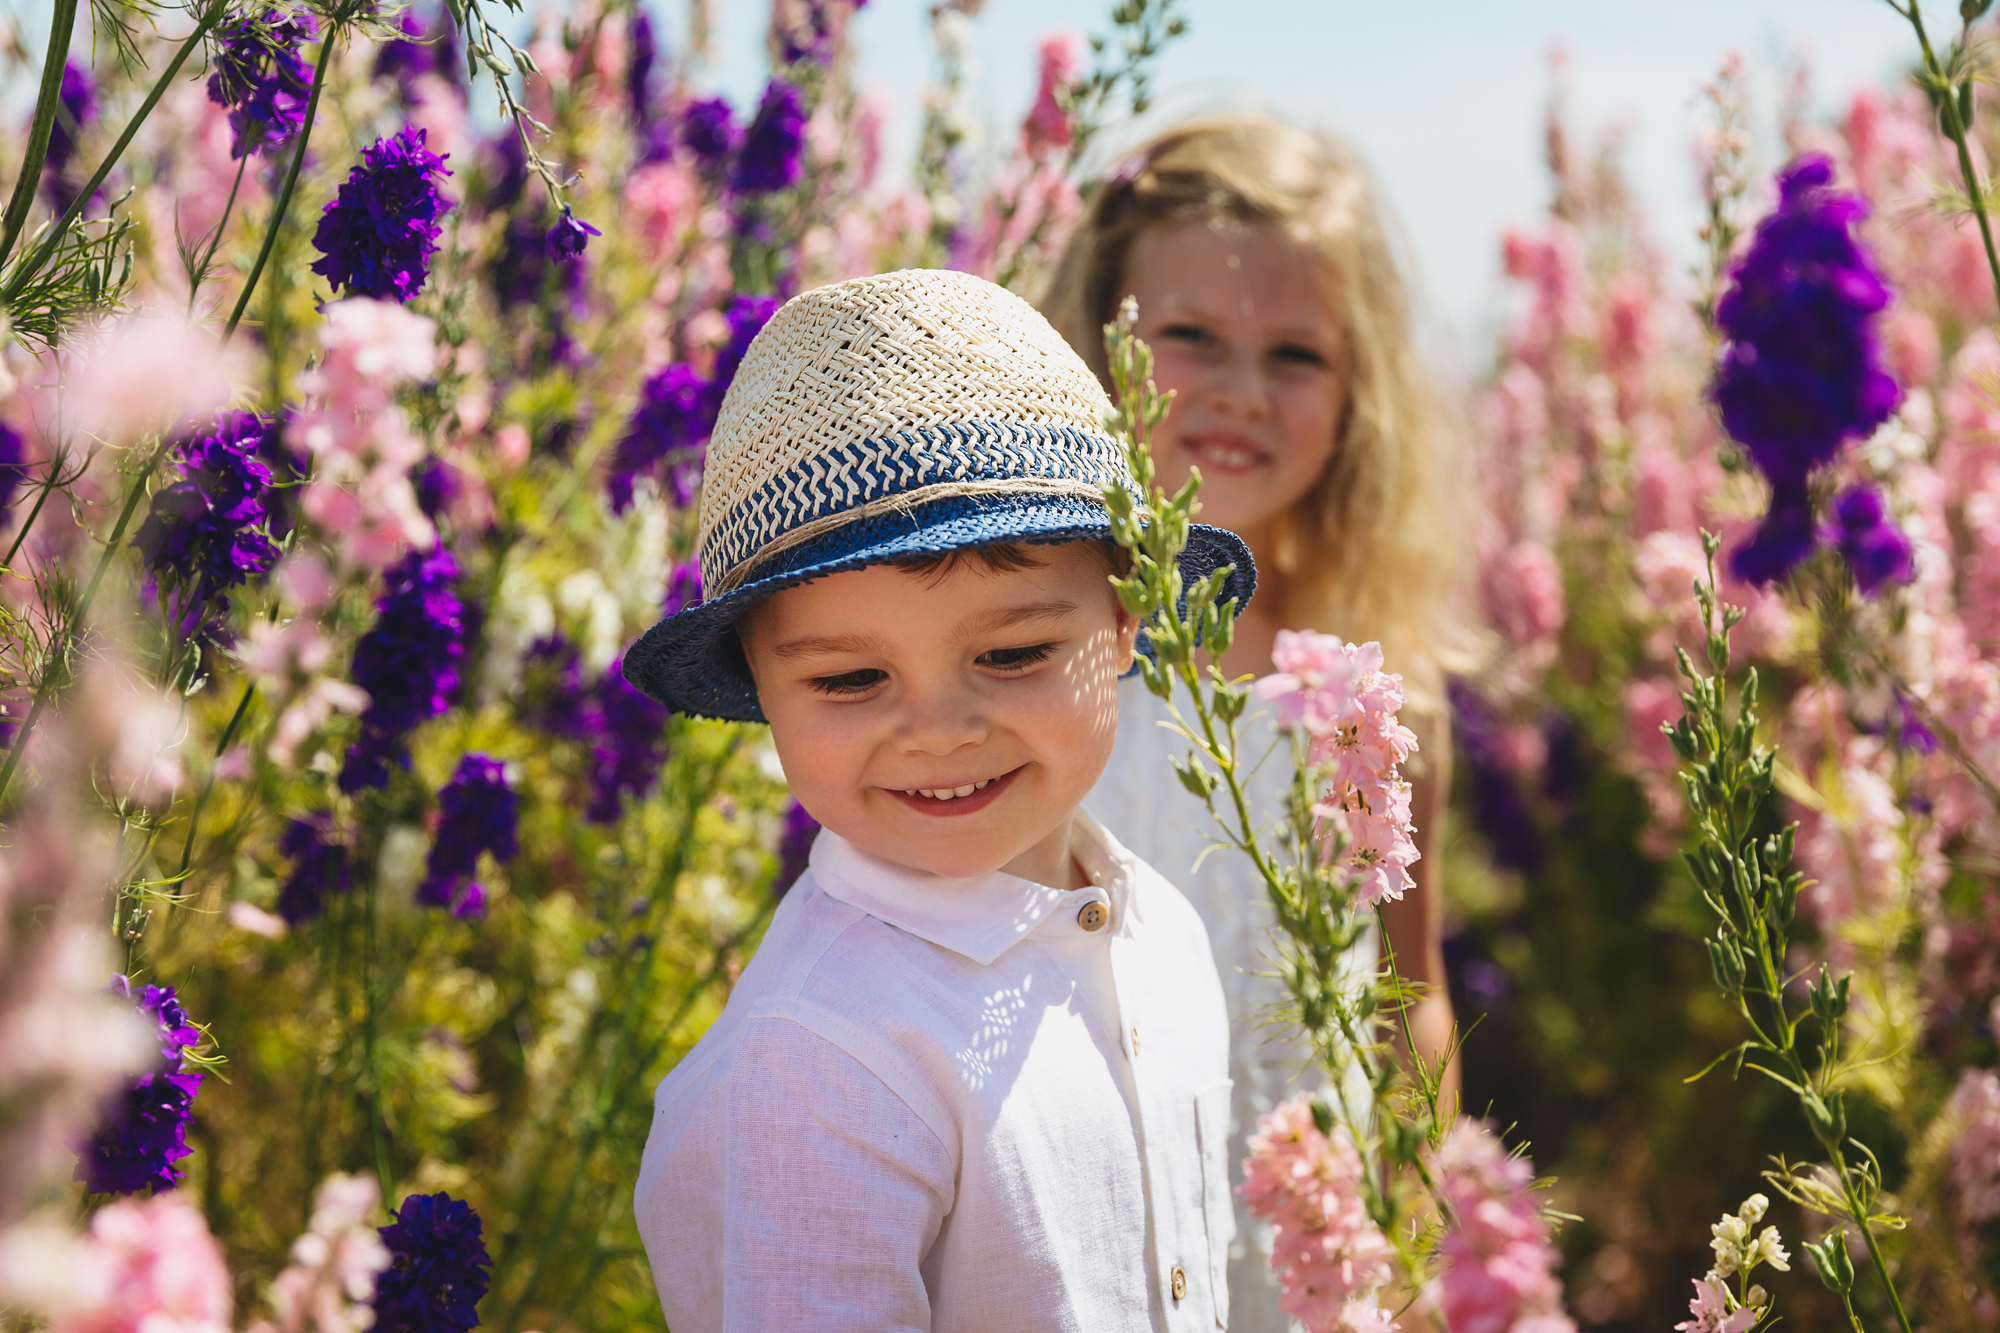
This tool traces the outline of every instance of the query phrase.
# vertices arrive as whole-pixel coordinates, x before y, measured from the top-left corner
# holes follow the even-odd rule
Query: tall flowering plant
[[[1254,1211],[1272,1221],[1283,1308],[1315,1330],[1387,1333],[1410,1292],[1439,1309],[1451,1329],[1562,1333],[1575,1327],[1563,1313],[1547,1221],[1529,1188],[1531,1174],[1481,1121],[1461,1121],[1440,1099],[1448,1051],[1432,1063],[1412,1053],[1406,1073],[1377,1025],[1402,1020],[1414,995],[1395,971],[1394,955],[1357,977],[1342,959],[1367,930],[1380,927],[1380,904],[1405,894],[1415,858],[1409,789],[1399,770],[1418,742],[1396,716],[1404,701],[1400,678],[1383,670],[1379,644],[1353,645],[1327,635],[1283,631],[1274,650],[1275,673],[1256,682],[1226,679],[1217,664],[1233,633],[1236,604],[1220,600],[1228,569],[1186,587],[1177,570],[1200,483],[1198,473],[1173,497],[1157,489],[1147,440],[1170,406],[1150,381],[1151,352],[1130,333],[1135,311],[1130,299],[1105,334],[1116,405],[1106,424],[1123,442],[1137,492],[1116,484],[1105,492],[1114,537],[1131,557],[1131,573],[1112,581],[1125,608],[1140,619],[1151,648],[1138,662],[1147,688],[1166,701],[1190,751],[1174,765],[1184,788],[1206,804],[1226,845],[1253,863],[1275,909],[1280,973],[1291,999],[1289,1013],[1331,1078],[1327,1095],[1296,1098],[1264,1117],[1253,1140],[1243,1190]],[[1292,752],[1294,779],[1274,839],[1246,794],[1241,725],[1254,702],[1270,707]]]
[[[657,1083],[711,1022],[807,856],[817,825],[794,803],[761,731],[671,716],[623,679],[621,650],[651,624],[702,596],[692,547],[709,431],[751,339],[797,289],[915,258],[927,202],[955,222],[936,256],[1026,280],[1061,242],[1078,190],[1075,153],[1171,36],[1165,0],[1121,5],[1094,59],[1055,38],[1015,153],[1033,171],[960,162],[924,196],[881,181],[881,111],[854,85],[847,0],[773,5],[768,81],[743,107],[702,86],[701,7],[675,50],[645,7],[584,3],[542,13],[517,49],[501,11],[478,0],[426,0],[394,15],[344,0],[198,3],[184,37],[120,29],[118,61],[71,50],[77,5],[57,0],[43,84],[5,165],[20,171],[0,231],[0,721],[0,1253],[0,1301],[70,1329],[251,1326],[270,1329],[632,1327],[658,1314],[627,1202]],[[1027,199],[989,239],[971,220],[997,215]]]

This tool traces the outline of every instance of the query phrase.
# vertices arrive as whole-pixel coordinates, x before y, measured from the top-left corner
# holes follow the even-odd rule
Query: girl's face
[[[1137,332],[1155,354],[1154,378],[1160,389],[1175,391],[1172,411],[1151,442],[1162,484],[1171,493],[1200,467],[1202,521],[1236,531],[1261,555],[1267,550],[1273,522],[1308,493],[1323,475],[1337,447],[1336,433],[1346,401],[1342,331],[1321,295],[1310,252],[1274,225],[1218,229],[1200,221],[1152,228],[1140,234],[1130,250],[1123,289],[1138,300]]]

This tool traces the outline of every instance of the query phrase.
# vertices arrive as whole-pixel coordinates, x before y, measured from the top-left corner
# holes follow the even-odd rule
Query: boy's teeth
[[[967,796],[989,785],[993,779],[987,779],[953,788],[929,789],[905,789],[905,794],[916,795],[939,800],[949,800]]]

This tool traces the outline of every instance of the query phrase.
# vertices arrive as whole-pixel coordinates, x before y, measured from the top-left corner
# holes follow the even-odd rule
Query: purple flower
[[[777,78],[768,83],[756,115],[745,135],[729,181],[731,191],[739,195],[765,194],[788,188],[800,178],[805,116],[800,89]]]
[[[25,443],[22,436],[9,425],[0,421],[0,527],[4,527],[11,515],[11,509],[19,487],[28,476],[29,468],[25,460]]]
[[[408,125],[393,135],[379,140],[364,152],[363,164],[352,169],[333,201],[327,204],[312,241],[323,256],[311,269],[348,294],[409,301],[422,291],[441,231],[437,220],[450,206],[440,195],[436,179],[449,174],[442,158],[425,149],[426,130]]]
[[[481,853],[490,853],[499,862],[509,861],[518,853],[517,797],[507,782],[503,764],[485,753],[463,754],[451,779],[439,794],[441,817],[427,864],[427,874],[414,895],[420,903],[449,908],[454,916],[465,918],[483,913],[486,897],[483,885],[474,878]]]
[[[782,822],[778,848],[779,868],[772,884],[772,894],[775,899],[783,899],[807,868],[811,847],[821,826],[793,797],[789,802]]]
[[[1763,585],[1783,577],[1813,551],[1817,543],[1810,498],[1803,483],[1774,485],[1771,505],[1751,539],[1735,551],[1731,558],[1731,567],[1738,578],[1746,582]]]
[[[97,89],[89,67],[72,60],[66,61],[58,95],[58,102],[45,154],[42,185],[57,213],[66,212],[75,199],[77,191],[67,183],[68,169],[75,155],[79,135],[95,117],[97,106]]]
[[[593,796],[585,815],[592,823],[615,823],[623,811],[626,795],[637,801],[647,798],[656,783],[667,754],[666,734],[670,713],[665,707],[628,684],[623,674],[621,657],[609,667],[596,688],[595,742],[591,765]]]
[[[293,870],[281,890],[277,905],[279,914],[294,927],[322,915],[329,895],[347,893],[353,885],[349,849],[340,836],[331,813],[321,810],[291,820],[279,842],[279,852],[293,861]]]
[[[208,86],[208,100],[228,110],[232,133],[231,156],[238,160],[254,150],[271,157],[301,129],[312,84],[312,69],[300,55],[301,46],[318,35],[318,24],[310,13],[269,8],[260,13],[246,12],[224,22],[216,32],[220,48]]]
[[[1873,487],[1858,484],[1842,493],[1833,503],[1834,521],[1827,535],[1828,543],[1837,545],[1846,559],[1863,595],[1872,595],[1886,582],[1909,583],[1915,575],[1913,547],[1908,537],[1888,515],[1882,494]]]
[[[623,513],[631,503],[633,478],[675,455],[699,448],[714,426],[713,400],[706,381],[686,362],[674,362],[650,377],[642,388],[640,402],[614,452],[606,485],[615,512]]]
[[[395,1223],[378,1229],[391,1258],[390,1266],[376,1278],[374,1301],[376,1333],[463,1333],[479,1324],[476,1305],[488,1290],[491,1261],[483,1241],[481,1219],[467,1204],[442,1192],[431,1195],[411,1195],[404,1200]]]
[[[482,156],[487,160],[482,165],[483,205],[490,212],[499,212],[510,208],[518,201],[526,187],[529,173],[526,150],[518,129],[511,124],[494,139],[488,141]]]
[[[1923,721],[1918,709],[1910,697],[1898,692],[1893,712],[1886,728],[1894,744],[1909,752],[1925,755],[1935,754],[1939,747],[1937,737]]]
[[[183,463],[183,478],[159,491],[133,542],[155,575],[178,584],[179,620],[207,626],[206,633],[214,633],[229,605],[226,591],[272,569],[280,552],[268,532],[267,498],[274,478],[263,456],[268,423],[254,412],[224,412],[210,433],[178,441],[174,450]]]
[[[566,739],[583,739],[591,735],[595,720],[590,708],[590,689],[584,679],[580,653],[575,645],[559,634],[538,639],[524,652],[520,674],[521,718],[531,725]]]
[[[732,108],[724,97],[692,101],[682,111],[679,128],[680,142],[694,154],[703,169],[712,172],[718,171],[735,150],[738,136]]]
[[[730,339],[718,352],[712,376],[705,380],[685,363],[673,363],[658,372],[643,385],[641,400],[617,446],[608,471],[606,487],[615,512],[622,513],[630,506],[633,480],[664,462],[676,505],[684,508],[693,503],[704,449],[729,386],[753,339],[776,311],[779,301],[768,295],[736,296],[725,313]]]
[[[782,63],[789,64],[808,59],[822,64],[830,62],[835,54],[839,28],[842,23],[827,0],[806,0],[802,13],[796,5],[789,12],[793,17],[791,23],[782,23],[774,8],[774,27],[780,27],[779,40]],[[867,0],[858,0],[847,7],[850,13],[864,8]]]
[[[602,232],[587,223],[575,218],[569,205],[564,204],[557,222],[548,231],[545,244],[549,256],[558,262],[568,262],[582,255],[590,237],[601,236]]]
[[[350,749],[339,778],[341,789],[350,793],[386,785],[389,763],[404,764],[403,741],[415,726],[445,712],[458,688],[465,608],[451,587],[460,570],[452,554],[441,546],[429,552],[412,551],[385,572],[385,592],[377,604],[377,622],[356,644],[351,679],[369,694],[371,702],[361,718],[361,735]]]
[[[691,559],[673,566],[668,576],[662,614],[670,618],[683,610],[700,604],[703,593],[700,566],[697,560]]]
[[[104,1123],[82,1153],[74,1176],[92,1193],[131,1194],[144,1189],[172,1189],[185,1175],[174,1165],[191,1154],[184,1137],[202,1074],[186,1067],[185,1049],[200,1044],[202,1034],[188,1019],[173,989],[147,985],[136,997],[126,977],[114,976],[111,990],[153,1018],[157,1026],[161,1058],[156,1068],[136,1078],[109,1106]]]
[[[657,43],[653,23],[647,8],[642,4],[637,6],[630,37],[630,53],[627,72],[627,93],[635,126],[644,127],[650,122],[653,93],[653,73],[657,60]]]
[[[1757,539],[1736,556],[1738,576],[1764,583],[1781,576],[1812,550],[1811,509],[1804,485],[1812,471],[1831,460],[1844,442],[1866,435],[1886,420],[1900,400],[1900,389],[1884,368],[1874,324],[1891,293],[1852,229],[1866,214],[1866,204],[1857,196],[1830,189],[1834,168],[1828,158],[1816,154],[1800,157],[1779,174],[1780,204],[1758,227],[1748,252],[1731,270],[1731,285],[1717,307],[1716,323],[1727,339],[1712,392],[1725,425],[1780,494]],[[1806,534],[1800,542],[1801,505]]]
[[[414,10],[405,10],[398,26],[404,36],[380,43],[372,71],[373,78],[395,80],[407,98],[412,81],[423,75],[436,73],[458,86],[463,74],[463,64],[458,47],[456,29],[447,6],[438,6],[428,27],[421,21]]]
[[[768,294],[737,295],[725,313],[731,337],[718,358],[714,376],[716,406],[719,410],[721,400],[755,337],[769,321],[781,304],[776,297]]]

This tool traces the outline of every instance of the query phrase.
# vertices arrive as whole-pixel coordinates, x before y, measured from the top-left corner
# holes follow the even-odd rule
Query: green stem
[[[86,457],[84,464],[72,478],[60,477],[64,457],[60,455],[50,460],[48,474],[37,486],[37,496],[34,504],[20,526],[4,560],[0,562],[0,567],[11,568],[13,562],[44,506],[50,492],[79,478],[87,472],[100,447],[94,445]]]
[[[1956,93],[1935,56],[1921,17],[1919,0],[1910,0],[1907,10],[1902,11],[1911,23],[1920,44],[1927,73],[1939,87],[1945,133],[1954,145],[1969,204],[1979,230],[1995,288],[1996,300],[2000,300],[2000,252],[1996,248],[1980,182],[1970,155],[1966,125],[1962,123]]]
[[[148,482],[164,451],[159,446],[134,477],[121,513],[66,628],[51,647],[50,662],[67,653],[78,628],[84,621],[113,557],[121,547],[126,530],[139,503],[146,495]],[[28,739],[52,698],[50,665],[46,663],[28,716],[12,741],[4,766],[0,766],[0,802],[4,800],[27,746]]]
[[[198,265],[190,274],[190,288],[188,312],[192,316],[199,289],[205,279],[217,251],[237,199],[244,176],[252,154],[247,151],[241,159],[221,216],[216,225],[205,254]]]
[[[274,205],[272,217],[259,252],[223,333],[224,342],[233,336],[269,260],[286,217],[302,167],[331,56],[339,30],[330,26],[322,42],[316,63],[313,83],[293,154]]]
[[[215,778],[212,770],[196,798],[189,820],[189,828],[176,878],[184,876],[188,871],[201,815],[214,785]],[[248,709],[254,694],[254,683],[246,682],[242,696],[216,746],[214,758],[219,761],[233,739]]]
[[[622,1075],[627,1051],[634,1036],[638,1014],[645,1007],[663,930],[652,929],[633,984],[629,989],[595,1104],[589,1111],[585,1135],[561,1197],[544,1229],[526,1280],[503,1321],[509,1333],[515,1333],[539,1285],[598,1146],[627,1085]],[[701,782],[676,846],[663,863],[654,897],[670,901],[692,843],[693,811],[704,805],[741,740],[736,738]],[[718,959],[741,938],[740,934],[716,948]]]
[[[219,3],[203,13],[191,34],[182,42],[171,62],[157,79],[91,177],[33,253],[9,276],[5,290],[0,292],[0,303],[11,304],[26,284],[45,266],[65,235],[106,180],[183,65],[226,11]]]
[[[393,1208],[393,1176],[389,1165],[387,1144],[383,1132],[383,1096],[377,1036],[378,1001],[376,972],[378,958],[377,901],[379,885],[371,874],[364,906],[364,950],[362,964],[364,1011],[364,1061],[368,1090],[369,1129],[375,1169],[382,1199]]]
[[[38,192],[57,110],[78,7],[77,0],[55,0],[35,113],[20,170],[0,228],[0,262],[13,252]]]

